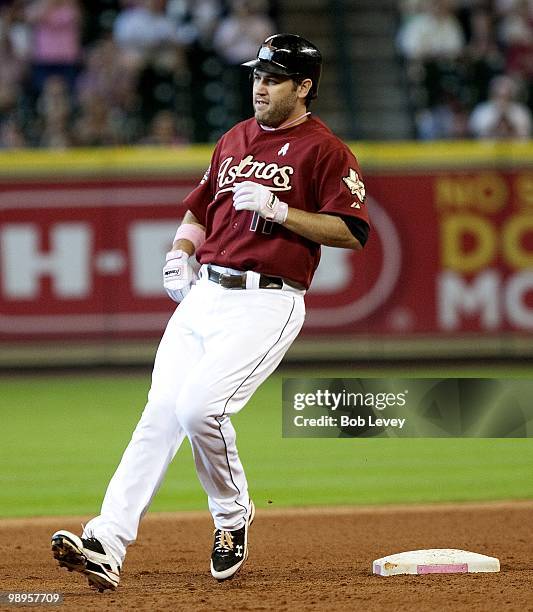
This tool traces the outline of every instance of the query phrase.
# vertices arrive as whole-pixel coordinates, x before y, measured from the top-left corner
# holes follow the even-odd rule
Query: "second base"
[[[460,573],[500,572],[500,564],[498,559],[478,553],[455,549],[424,549],[395,554],[375,560],[373,564],[373,573],[382,576],[387,576],[407,574]]]

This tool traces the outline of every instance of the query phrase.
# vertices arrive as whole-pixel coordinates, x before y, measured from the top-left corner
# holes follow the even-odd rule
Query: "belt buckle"
[[[222,287],[229,288],[230,286],[230,282],[229,282],[231,277],[229,274],[225,273],[218,273],[218,284],[222,286]]]
[[[234,275],[226,273],[220,273],[220,279],[219,284],[225,288],[230,289],[246,289],[246,273],[241,274],[237,275],[237,274]],[[236,283],[237,279],[240,282]]]

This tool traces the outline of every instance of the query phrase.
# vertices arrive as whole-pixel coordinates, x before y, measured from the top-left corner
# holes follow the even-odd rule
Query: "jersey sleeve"
[[[319,205],[319,212],[344,217],[354,217],[362,220],[369,224],[365,187],[357,160],[348,148],[344,146],[329,147],[318,161],[314,175],[315,191]]]
[[[216,191],[216,164],[218,148],[218,143],[211,157],[211,162],[198,185],[187,195],[183,201],[184,206],[191,211],[197,220],[205,227],[206,225],[206,215],[207,207],[214,198]]]

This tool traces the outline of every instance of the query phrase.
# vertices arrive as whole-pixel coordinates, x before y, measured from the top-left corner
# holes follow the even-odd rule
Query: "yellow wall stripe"
[[[62,151],[40,150],[13,150],[0,152],[0,177],[5,179],[14,178],[42,178],[46,176],[94,176],[125,174],[158,174],[169,175],[204,171],[208,165],[212,149],[212,145],[192,145],[187,147],[171,148],[137,147],[78,149],[70,149]],[[460,142],[439,141],[435,142],[403,142],[385,143],[365,142],[351,143],[351,147],[358,158],[364,170],[382,170],[427,169],[443,167],[466,168],[480,166],[485,167],[516,167],[533,166],[533,141],[477,142],[470,141]]]

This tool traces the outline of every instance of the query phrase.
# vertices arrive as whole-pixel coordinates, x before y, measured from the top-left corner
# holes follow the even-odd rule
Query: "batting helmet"
[[[318,48],[311,42],[295,34],[277,34],[267,38],[260,47],[257,54],[257,58],[242,64],[244,67],[257,68],[271,73],[284,75],[294,78],[308,78],[312,80],[312,85],[307,97],[312,100],[317,97],[322,61],[322,56]]]

